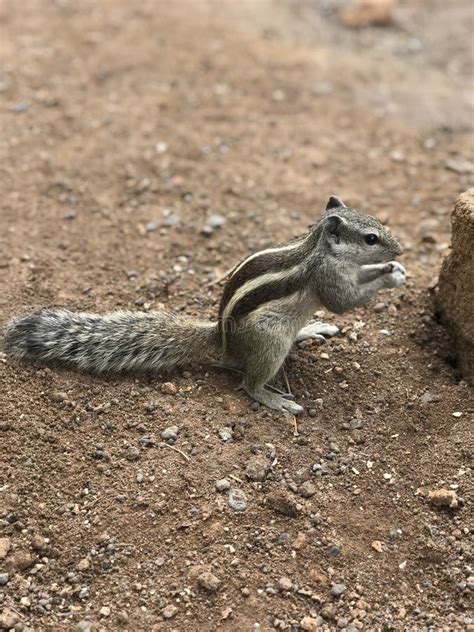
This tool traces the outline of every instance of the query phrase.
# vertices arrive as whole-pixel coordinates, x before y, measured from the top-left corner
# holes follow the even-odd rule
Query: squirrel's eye
[[[377,235],[373,234],[366,234],[364,240],[365,238],[365,242],[369,245],[375,245],[379,240]]]

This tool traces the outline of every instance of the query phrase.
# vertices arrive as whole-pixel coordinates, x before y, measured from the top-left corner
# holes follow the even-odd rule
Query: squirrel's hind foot
[[[339,333],[339,329],[337,326],[318,321],[310,324],[300,329],[295,338],[295,342],[300,342],[309,339],[314,339],[325,342],[328,337],[332,337]]]
[[[287,399],[288,394],[284,394],[269,391],[266,387],[262,386],[255,389],[250,389],[243,383],[242,387],[251,398],[273,410],[280,412],[288,412],[295,415],[301,414],[304,410],[304,408],[291,399]]]

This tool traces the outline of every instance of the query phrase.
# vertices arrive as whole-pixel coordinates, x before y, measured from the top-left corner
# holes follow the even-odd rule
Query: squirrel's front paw
[[[404,267],[397,261],[393,261],[386,264],[387,270],[386,274],[384,276],[386,288],[391,288],[398,287],[402,285],[406,282],[406,272]]]

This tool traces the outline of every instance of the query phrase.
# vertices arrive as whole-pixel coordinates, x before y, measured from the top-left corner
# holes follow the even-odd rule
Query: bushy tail
[[[7,325],[3,348],[8,355],[20,359],[35,360],[72,367],[89,372],[152,371],[165,371],[194,362],[201,362],[219,354],[221,345],[216,323],[202,321],[163,311],[141,313],[137,312],[117,311],[102,316],[88,313],[76,313],[61,309],[47,309],[16,318]]]

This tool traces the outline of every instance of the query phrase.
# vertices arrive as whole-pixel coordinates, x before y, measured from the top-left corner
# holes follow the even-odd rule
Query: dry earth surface
[[[440,263],[450,243],[449,214],[458,195],[472,183],[471,0],[398,2],[392,26],[353,31],[339,24],[337,2],[245,2],[86,0],[5,0],[1,5],[0,324],[21,312],[52,304],[100,312],[125,307],[148,310],[161,306],[214,319],[221,289],[219,277],[248,253],[305,231],[332,193],[386,221],[405,246],[406,287],[382,293],[372,305],[343,317],[323,316],[342,327],[342,334],[323,345],[296,347],[284,370],[292,390],[307,412],[297,420],[253,406],[230,376],[199,367],[171,376],[99,378],[43,367],[21,365],[0,357],[1,486],[0,593],[3,626],[19,631],[60,630],[246,631],[295,630],[474,630],[468,613],[474,582],[471,561],[472,390],[457,375],[447,334],[433,319],[432,296]],[[457,507],[434,506],[426,494],[444,487],[457,497]],[[245,494],[245,511],[230,507],[228,486]]]

